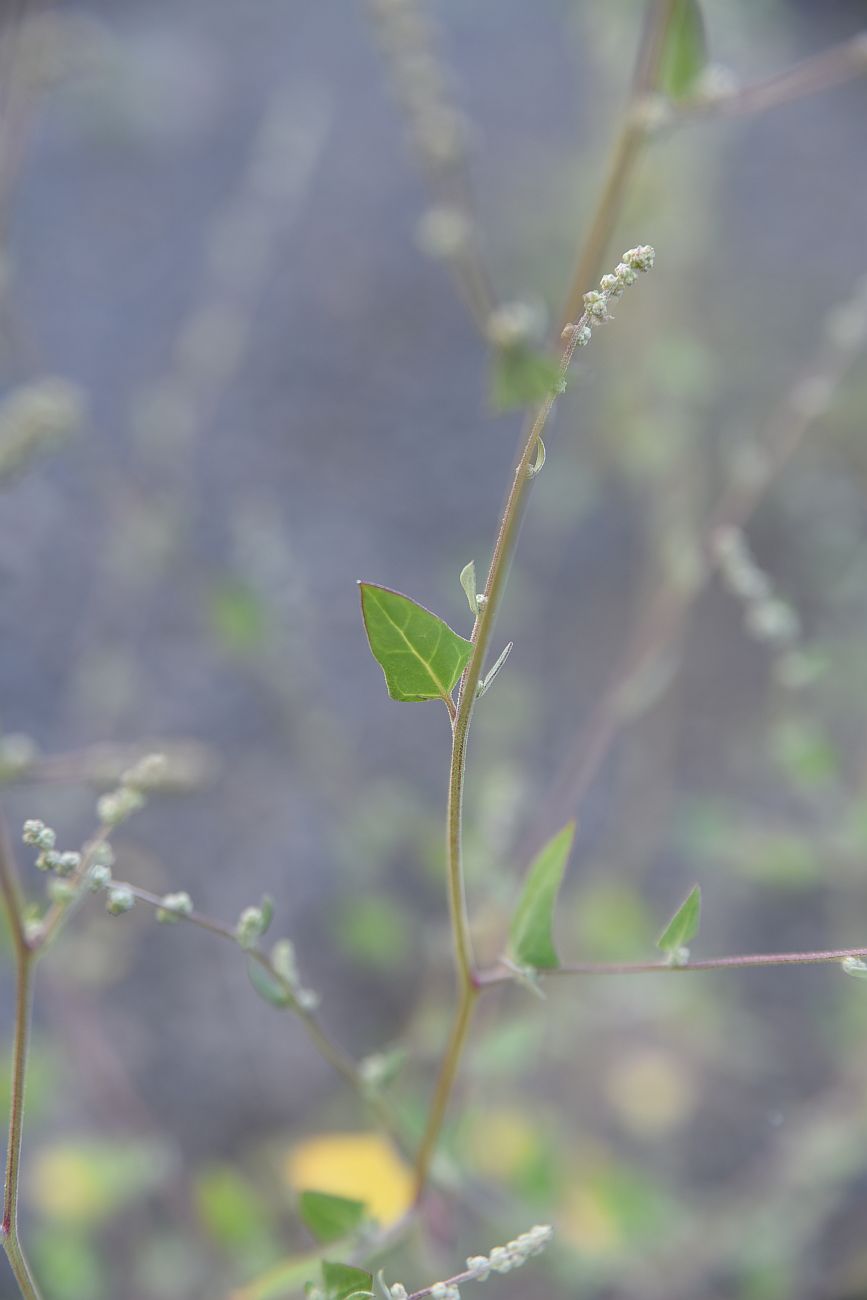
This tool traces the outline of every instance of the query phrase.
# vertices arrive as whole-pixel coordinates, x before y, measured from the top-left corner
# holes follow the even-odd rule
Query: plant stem
[[[656,973],[684,973],[692,971],[705,971],[839,963],[848,958],[867,959],[867,947],[845,949],[737,955],[697,960],[678,965],[663,961],[628,963],[566,963],[553,970],[537,972],[539,976],[582,975],[626,975]],[[477,974],[478,987],[485,988],[510,982],[515,978],[513,974],[506,966],[497,966]]]
[[[530,469],[535,460],[538,446],[556,399],[556,388],[542,403],[531,420],[502,515],[484,592],[472,633],[473,650],[461,680],[453,725],[447,813],[447,874],[449,903],[459,989],[455,1020],[443,1060],[422,1143],[416,1161],[416,1196],[422,1196],[458,1069],[478,989],[478,979],[474,970],[462,856],[462,812],[467,740],[475,702],[493,626],[502,596],[532,477]],[[581,328],[589,320],[585,312],[566,336],[560,363],[560,378],[564,381],[578,344]]]
[[[444,1053],[424,1134],[416,1159],[415,1170],[415,1198],[417,1203],[423,1195],[448,1105],[457,1075],[479,989],[474,982],[462,985],[451,1033]]]
[[[676,122],[711,117],[734,117],[760,113],[810,94],[823,92],[867,72],[867,31],[861,31],[854,36],[819,53],[808,57],[781,72],[716,98],[704,100],[689,100],[674,106]]]
[[[675,0],[651,0],[647,10],[643,32],[636,58],[630,97],[617,137],[610,153],[607,175],[581,246],[561,319],[561,326],[574,319],[581,309],[584,292],[599,279],[606,250],[612,237],[629,179],[647,136],[647,132],[638,112],[642,99],[653,90],[656,81],[668,26],[675,8]]]
[[[28,1056],[33,964],[36,955],[29,945],[25,931],[21,898],[16,869],[4,825],[0,821],[0,890],[9,920],[15,954],[16,1004],[9,1120],[9,1129],[0,1238],[22,1296],[27,1300],[40,1300],[40,1293],[32,1276],[18,1236],[18,1197],[23,1129],[26,1070]]]

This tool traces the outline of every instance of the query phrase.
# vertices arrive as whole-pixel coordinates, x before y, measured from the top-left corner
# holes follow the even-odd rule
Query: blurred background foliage
[[[40,815],[73,844],[91,831],[94,800],[139,747],[169,752],[174,787],[118,837],[119,874],[155,891],[189,889],[201,910],[230,920],[268,889],[332,1031],[359,1056],[402,1039],[410,1056],[391,1093],[418,1125],[444,1037],[452,988],[441,844],[448,735],[441,709],[392,705],[365,646],[353,580],[385,581],[470,629],[458,572],[472,556],[484,570],[520,424],[492,408],[489,355],[441,263],[429,257],[431,206],[369,8],[342,0],[69,0],[59,9],[24,0],[5,9],[2,50],[0,536],[0,777],[9,824]],[[692,882],[702,883],[705,916],[696,954],[864,945],[866,909],[867,368],[855,365],[749,522],[751,551],[800,620],[801,679],[786,681],[772,647],[745,631],[741,604],[714,579],[618,704],[629,713],[580,796],[560,774],[585,754],[608,683],[650,594],[687,580],[714,501],[813,356],[825,315],[866,271],[865,79],[751,118],[691,123],[649,143],[609,247],[654,243],[658,270],[579,360],[529,512],[499,631],[516,646],[474,729],[468,792],[468,872],[480,951],[497,955],[528,847],[577,812],[581,828],[557,923],[563,957],[640,960]],[[848,1300],[867,1294],[867,998],[834,968],[558,982],[543,1005],[514,988],[483,1003],[438,1171],[454,1195],[436,1198],[425,1237],[411,1237],[389,1274],[420,1286],[539,1219],[556,1224],[558,1245],[529,1274],[496,1283],[508,1295]],[[407,1204],[407,1170],[289,1019],[254,999],[237,952],[188,927],[156,927],[143,908],[117,922],[90,907],[41,969],[25,1151],[25,1226],[50,1300],[172,1300],[228,1293],[306,1246],[293,1198],[300,1184],[373,1198],[384,1222]],[[622,110],[643,13],[638,0],[501,0],[488,4],[423,3],[424,37],[466,134],[479,241],[497,299],[557,314]],[[864,3],[706,0],[711,57],[750,82],[857,32],[867,21]],[[11,985],[5,947],[0,1029],[9,1044]]]

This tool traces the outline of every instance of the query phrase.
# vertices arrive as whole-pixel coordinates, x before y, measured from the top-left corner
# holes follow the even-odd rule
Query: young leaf
[[[841,965],[843,972],[849,975],[862,980],[867,979],[867,963],[863,960],[859,958],[850,956],[843,959]]]
[[[383,670],[391,699],[411,702],[450,697],[472,653],[472,643],[456,634],[444,621],[406,596],[386,588],[362,582],[360,586],[363,619],[371,651]]]
[[[541,849],[531,865],[510,929],[510,947],[512,956],[518,965],[542,970],[558,968],[559,962],[553,943],[551,931],[554,905],[574,838],[576,823],[570,822]]]
[[[677,954],[680,949],[688,945],[698,932],[700,920],[701,896],[700,886],[695,885],[657,940],[657,947],[666,954]]]
[[[282,982],[275,978],[273,974],[252,957],[249,957],[247,966],[249,979],[257,993],[266,1001],[272,1005],[284,1009],[291,1006],[294,1000],[291,993]]]
[[[561,368],[559,360],[521,343],[496,349],[492,362],[490,398],[493,408],[501,412],[532,405],[560,390]]]
[[[478,612],[475,565],[474,561],[470,561],[461,571],[459,581],[467,597],[471,613],[476,616]]]
[[[349,1300],[364,1296],[373,1296],[373,1278],[371,1273],[353,1266],[323,1261],[322,1266],[323,1281],[327,1300]]]
[[[359,1227],[365,1216],[365,1202],[313,1190],[304,1190],[299,1194],[298,1203],[300,1217],[319,1243],[327,1244],[349,1235]]]
[[[501,670],[509,656],[513,647],[513,642],[509,642],[484,678],[478,684],[476,690],[477,697],[480,698],[486,693]]]
[[[706,45],[704,24],[698,0],[675,0],[668,25],[661,55],[657,88],[662,93],[676,100],[689,94],[706,63]]]

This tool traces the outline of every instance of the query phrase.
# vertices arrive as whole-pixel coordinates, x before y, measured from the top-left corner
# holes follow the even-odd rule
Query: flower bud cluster
[[[800,619],[794,608],[775,593],[770,577],[757,565],[742,530],[732,527],[718,529],[712,544],[713,554],[723,582],[727,589],[743,605],[745,629],[753,639],[768,646],[776,657],[776,672],[781,684],[794,688],[806,684],[811,675],[807,658],[799,648],[802,632]]]
[[[320,999],[318,994],[302,985],[297,967],[294,946],[289,939],[282,939],[273,945],[270,956],[272,968],[285,982],[290,989],[295,1001],[302,1010],[313,1011],[319,1004]]]
[[[240,946],[246,950],[250,950],[256,947],[259,940],[266,930],[268,923],[264,909],[258,906],[247,906],[241,913],[236,924],[235,936]]]
[[[144,806],[146,792],[158,786],[163,782],[167,764],[165,756],[160,754],[151,754],[144,757],[123,773],[118,787],[100,797],[97,803],[97,814],[103,826],[115,827]]]
[[[561,337],[566,341],[573,339],[577,347],[584,347],[590,342],[592,335],[592,326],[610,320],[609,306],[610,300],[620,298],[626,288],[634,284],[638,274],[652,270],[655,258],[655,252],[651,245],[640,245],[625,252],[613,272],[603,275],[598,288],[584,294],[584,313],[578,322],[567,324]]]
[[[106,910],[112,915],[120,915],[131,910],[135,902],[135,897],[131,889],[125,885],[118,884],[109,886],[106,901]]]
[[[162,904],[155,913],[156,920],[161,923],[175,923],[185,916],[189,916],[193,910],[193,905],[191,897],[186,891],[165,894],[162,899]]]
[[[512,348],[533,343],[539,339],[544,327],[543,313],[533,304],[521,301],[516,301],[501,305],[489,315],[486,326],[487,337],[493,346],[504,349]]]
[[[502,1274],[507,1273],[524,1264],[528,1259],[542,1251],[549,1243],[553,1236],[553,1228],[549,1225],[536,1225],[503,1247],[495,1247],[487,1258],[487,1266],[491,1271]],[[482,1271],[478,1277],[488,1276],[483,1263],[484,1257],[473,1257],[477,1265]]]
[[[410,136],[425,165],[433,169],[453,166],[463,158],[466,133],[464,119],[449,101],[445,75],[434,51],[436,34],[413,0],[370,0],[370,6],[384,53],[389,60],[395,93],[408,118]]]
[[[475,1255],[467,1258],[467,1271],[435,1284],[414,1295],[430,1294],[431,1300],[460,1300],[459,1283],[473,1280],[482,1281],[487,1279],[491,1273],[505,1274],[522,1265],[545,1248],[553,1238],[553,1228],[548,1225],[536,1225],[504,1246],[495,1247],[488,1255]],[[394,1283],[388,1288],[390,1300],[409,1300],[406,1288],[400,1283]]]
[[[59,852],[55,847],[56,841],[56,832],[38,819],[29,819],[24,824],[22,838],[24,843],[40,850],[35,862],[36,867],[40,870],[53,873],[57,876],[67,878],[75,875],[81,864],[81,855],[76,851]],[[57,896],[59,891],[52,886],[50,890],[52,896]]]

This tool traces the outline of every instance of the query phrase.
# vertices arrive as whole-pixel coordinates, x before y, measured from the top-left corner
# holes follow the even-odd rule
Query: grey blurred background
[[[365,644],[354,583],[360,576],[407,591],[468,635],[469,617],[456,575],[471,557],[485,570],[521,421],[490,410],[488,353],[443,266],[419,249],[417,226],[431,205],[368,9],[342,0],[189,0],[24,6],[23,30],[6,8],[0,358],[5,388],[58,375],[87,395],[81,433],[5,486],[0,517],[0,726],[31,738],[56,780],[9,783],[3,807],[11,826],[40,815],[72,846],[93,829],[92,745],[177,743],[203,771],[191,793],[156,799],[118,837],[118,874],[158,891],[187,888],[203,911],[230,920],[267,890],[334,1033],[361,1055],[410,1030],[407,1107],[420,1106],[440,1042],[451,982],[440,843],[449,733],[441,709],[392,704]],[[545,795],[623,649],[659,538],[699,527],[735,446],[752,437],[810,357],[823,315],[866,270],[865,78],[751,118],[691,124],[650,143],[610,248],[653,242],[659,262],[585,354],[563,403],[527,520],[498,634],[516,648],[474,731],[469,788],[470,886],[483,930],[511,900],[522,844],[545,828]],[[561,1219],[565,1253],[544,1286],[598,1296],[858,1296],[866,1293],[863,1012],[857,984],[822,970],[708,977],[695,986],[560,986],[541,1010],[510,995],[483,1026],[503,1053],[469,1076],[467,1114],[482,1097],[520,1108],[571,1153],[570,1169],[511,1186],[537,1217]],[[582,821],[561,930],[563,952],[640,958],[693,879],[705,888],[705,953],[863,944],[865,568],[864,366],[858,367],[756,517],[752,545],[830,665],[807,701],[779,702],[765,649],[744,636],[737,607],[716,585],[695,604],[665,691],[613,745],[584,798],[555,809]],[[262,1155],[316,1129],[363,1123],[292,1021],[255,1000],[233,948],[184,927],[155,927],[142,908],[116,922],[93,905],[46,964],[37,1011],[36,1089],[29,1153],[76,1134],[143,1138],[165,1154],[164,1172],[120,1220],[52,1220],[34,1192],[30,1204],[45,1269],[70,1274],[50,1253],[62,1239],[80,1269],[69,1296],[203,1296],[237,1262],[196,1222],[186,1169],[235,1160],[264,1180]],[[643,6],[571,0],[423,4],[453,100],[465,118],[480,241],[498,298],[558,310],[627,90]],[[855,33],[867,20],[865,5],[707,2],[711,56],[749,82]],[[292,1236],[288,1192],[267,1240],[244,1258],[277,1256]],[[186,1219],[192,1240],[183,1268],[157,1268],[171,1253]],[[489,1191],[511,1234],[525,1225]],[[11,1012],[4,969],[3,1035]],[[520,1046],[499,1043],[513,1021]]]

